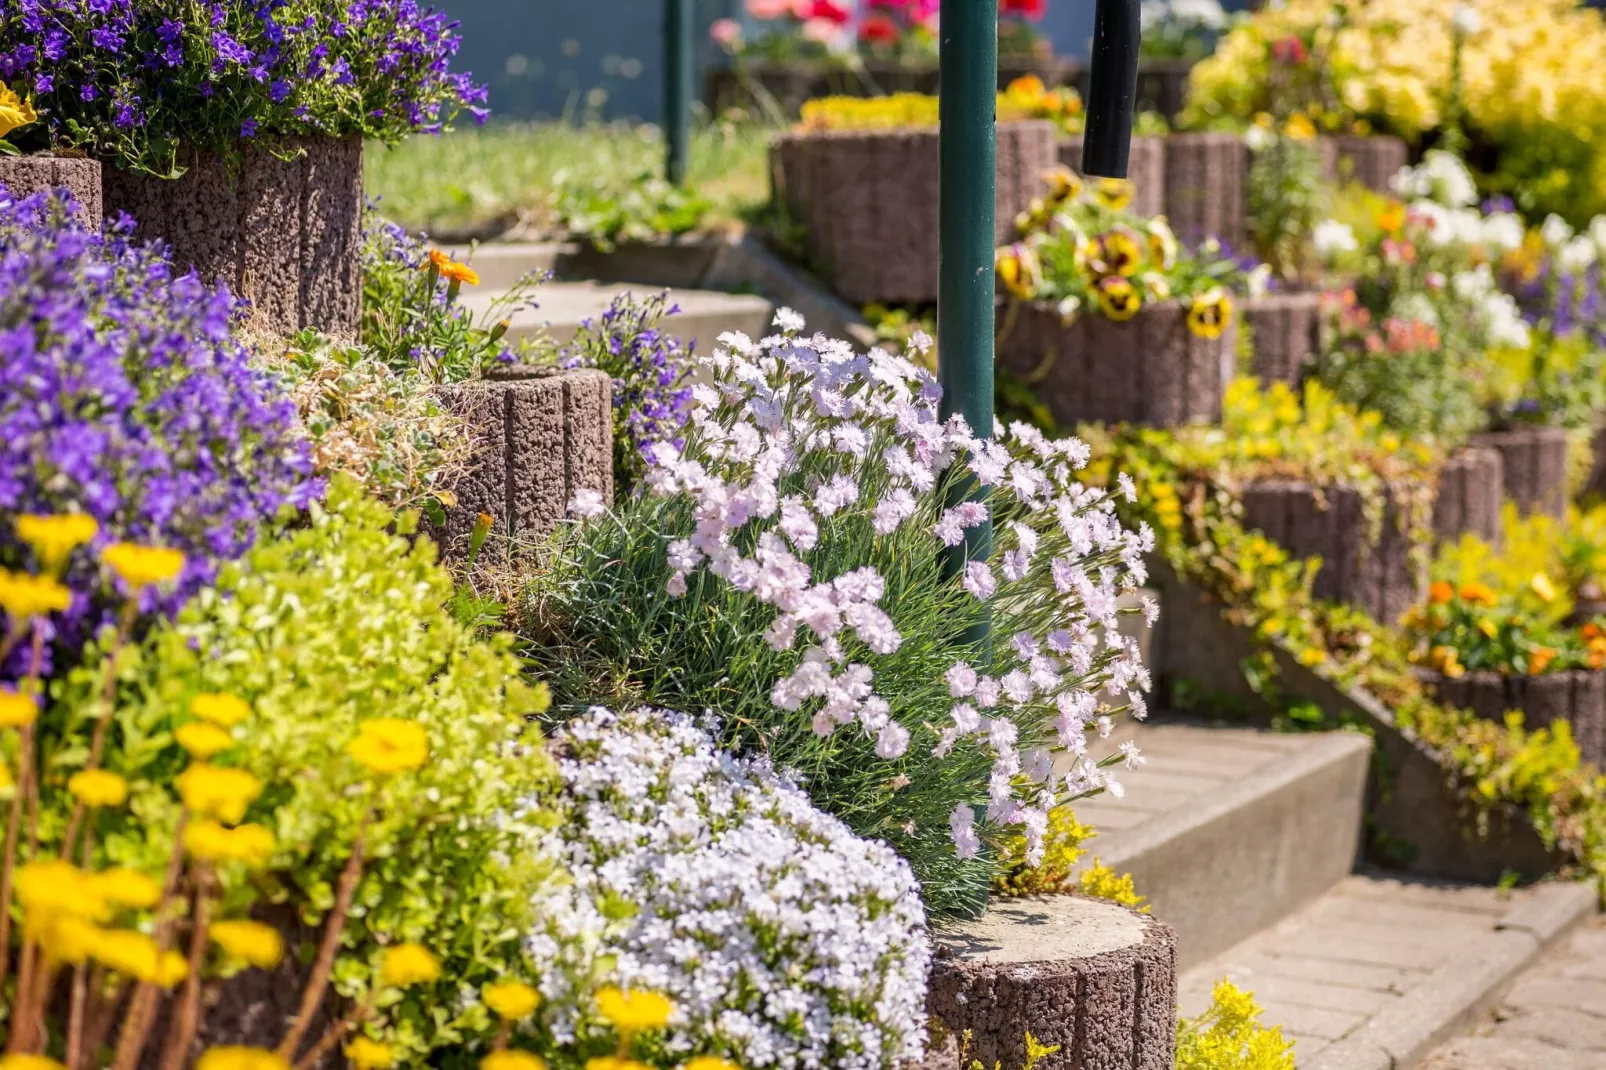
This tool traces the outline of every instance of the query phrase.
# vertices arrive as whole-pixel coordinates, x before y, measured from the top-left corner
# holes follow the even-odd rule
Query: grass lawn
[[[488,230],[517,223],[530,236],[553,236],[578,231],[629,238],[634,228],[671,232],[715,228],[742,218],[768,198],[766,145],[771,129],[753,124],[718,123],[700,128],[695,135],[688,183],[695,197],[670,189],[662,180],[664,144],[656,127],[618,123],[508,122],[433,138],[415,137],[394,148],[371,144],[366,157],[367,194],[381,198],[381,212],[410,228],[440,233]]]

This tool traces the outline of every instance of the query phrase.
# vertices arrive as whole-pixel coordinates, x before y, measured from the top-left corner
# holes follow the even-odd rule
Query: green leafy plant
[[[1119,874],[1095,858],[1087,868],[1078,873],[1076,867],[1086,853],[1083,843],[1097,835],[1094,829],[1079,822],[1070,807],[1063,806],[1051,811],[1043,860],[1034,866],[1027,859],[1027,844],[1024,836],[1004,836],[997,843],[998,869],[993,881],[994,892],[1004,896],[1042,895],[1073,891],[1148,912],[1143,896],[1137,894],[1131,874]]]
[[[1316,226],[1328,215],[1330,192],[1323,178],[1320,155],[1314,141],[1265,131],[1263,137],[1251,139],[1252,155],[1247,188],[1252,237],[1256,253],[1282,281],[1297,285],[1308,285],[1316,281],[1318,266],[1312,241]]]

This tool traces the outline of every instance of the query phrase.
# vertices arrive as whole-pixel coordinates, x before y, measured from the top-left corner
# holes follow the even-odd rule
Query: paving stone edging
[[[1539,955],[1598,909],[1599,895],[1590,882],[1561,882],[1541,887],[1533,898],[1509,911],[1491,932],[1467,944],[1427,980],[1351,1034],[1325,1050],[1303,1070],[1407,1070],[1497,1002],[1506,989]]]

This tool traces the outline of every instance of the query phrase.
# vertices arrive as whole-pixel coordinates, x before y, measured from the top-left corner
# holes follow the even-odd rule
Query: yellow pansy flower
[[[385,949],[381,958],[381,976],[386,984],[401,987],[434,982],[440,975],[439,960],[426,948],[416,943],[407,943]]]
[[[1106,317],[1117,322],[1129,321],[1136,316],[1142,305],[1142,295],[1129,279],[1116,275],[1100,279],[1094,289],[1101,310]]]
[[[124,542],[108,545],[102,552],[102,559],[129,587],[138,590],[168,582],[178,576],[186,562],[182,550],[145,546]]]
[[[249,805],[262,793],[262,783],[256,776],[245,770],[217,767],[202,763],[193,765],[174,779],[175,786],[186,806],[196,813],[218,818],[225,822],[234,823],[242,819]]]
[[[1189,330],[1196,336],[1207,339],[1219,339],[1230,325],[1232,316],[1232,301],[1224,289],[1214,288],[1206,292],[1193,296],[1187,318]]]
[[[174,734],[176,741],[193,757],[203,762],[216,754],[228,749],[236,743],[234,739],[226,730],[208,722],[198,721],[184,724],[177,729]]]
[[[674,1012],[674,1004],[665,995],[645,990],[625,991],[613,985],[597,990],[596,999],[599,1014],[618,1030],[625,1033],[632,1033],[645,1029],[662,1028]]]
[[[220,946],[228,956],[264,970],[279,964],[283,954],[283,941],[279,932],[271,926],[251,920],[226,920],[214,923],[208,931],[210,938]]]
[[[1128,179],[1112,178],[1100,178],[1094,183],[1093,195],[1096,202],[1105,209],[1114,212],[1124,211],[1132,202],[1135,192],[1135,184]]]
[[[33,123],[37,121],[37,114],[33,106],[31,98],[23,98],[14,90],[0,82],[0,137],[5,137],[15,130]],[[8,1066],[7,1070],[19,1070]]]
[[[485,1004],[502,1019],[512,1021],[527,1017],[537,1009],[540,1001],[539,993],[532,987],[521,982],[514,981],[488,985],[484,989],[482,994]]]
[[[67,786],[70,793],[83,804],[92,807],[118,807],[127,799],[128,787],[125,778],[106,770],[83,770],[69,778]]]
[[[415,722],[394,718],[376,718],[361,722],[357,737],[347,747],[348,755],[377,774],[391,774],[420,768],[428,758],[428,737],[424,729]]]
[[[233,695],[217,693],[201,693],[193,697],[190,704],[190,711],[197,717],[225,728],[232,727],[249,716],[252,708],[243,700]]]
[[[83,514],[66,514],[50,516],[25,514],[18,517],[16,525],[17,537],[31,547],[42,565],[52,571],[58,570],[70,556],[73,550],[92,539],[98,531],[98,525],[94,518]]]

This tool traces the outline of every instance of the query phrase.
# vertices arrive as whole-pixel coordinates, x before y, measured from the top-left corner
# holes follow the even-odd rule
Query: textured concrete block
[[[1441,471],[1433,514],[1435,542],[1453,541],[1468,532],[1492,544],[1498,545],[1501,539],[1501,509],[1504,497],[1504,469],[1501,451],[1487,447],[1467,446],[1452,454]]]
[[[774,194],[805,233],[816,265],[840,296],[855,303],[931,303],[938,297],[938,130],[923,130],[790,133],[778,136],[772,143],[770,159]],[[998,125],[995,240],[1001,244],[1012,236],[1014,218],[1044,191],[1043,177],[1057,162],[1055,129],[1048,122],[1019,122]]]
[[[1305,366],[1319,353],[1321,326],[1320,295],[1314,292],[1297,291],[1269,294],[1243,303],[1242,310],[1245,325],[1250,332],[1253,354],[1251,373],[1268,385],[1278,381],[1295,387],[1301,382]]]
[[[100,178],[105,212],[125,211],[137,221],[136,237],[162,239],[170,244],[174,262],[182,269],[194,268],[206,281],[222,281],[251,301],[255,326],[283,334],[311,326],[348,338],[357,335],[361,310],[362,141],[358,137],[292,139],[277,146],[281,154],[300,151],[294,159],[282,160],[264,145],[248,143],[236,164],[212,154],[186,152],[181,158],[184,176],[169,181],[106,167]]]
[[[0,156],[0,182],[14,199],[19,200],[39,192],[65,187],[80,204],[83,221],[97,228],[102,218],[101,166],[98,161],[87,158],[41,154],[21,156]]]
[[[1192,247],[1207,237],[1215,236],[1235,249],[1241,249],[1248,240],[1247,197],[1248,153],[1241,135],[1229,133],[1174,134],[1165,139],[1165,213],[1179,238]]]
[[[1508,675],[1487,671],[1468,673],[1455,681],[1428,670],[1419,670],[1418,676],[1442,703],[1472,710],[1478,717],[1499,723],[1507,710],[1523,710],[1527,727],[1536,729],[1564,721],[1569,725],[1584,760],[1606,766],[1606,674],[1600,671],[1570,670],[1535,676]]]
[[[1045,1070],[1171,1070],[1173,1056],[1177,988],[1175,936],[1163,922],[1105,901],[1066,895],[1008,900],[995,905],[982,919],[940,931],[928,989],[928,1010],[944,1037],[925,1063],[930,1068],[968,1067],[973,1059],[987,1065],[1021,1066],[1025,1058],[1025,1032],[1029,1029],[1040,1042],[1061,1047],[1040,1064]],[[968,1030],[971,1044],[960,1061],[957,1038]]]
[[[1095,312],[1084,312],[1067,326],[1051,304],[1035,302],[1009,304],[1002,310],[997,354],[1000,365],[1032,386],[1057,423],[1069,427],[1078,422],[1131,423],[1162,427],[1219,420],[1225,385],[1230,378],[1236,344],[1235,323],[1216,341],[1197,337],[1187,328],[1185,307],[1177,301],[1146,305],[1134,319],[1121,324]]]
[[[523,560],[533,557],[566,513],[567,505],[578,489],[596,489],[606,501],[612,499],[612,381],[604,372],[588,369],[550,374],[522,373],[523,377],[468,382],[438,388],[444,405],[470,422],[474,437],[474,460],[468,472],[450,489],[458,501],[432,533],[447,558],[463,559],[468,541],[480,515],[492,517],[491,535],[481,553],[488,560]]]
[[[1568,501],[1568,431],[1558,428],[1535,427],[1476,435],[1472,444],[1497,450],[1502,457],[1505,493],[1526,513],[1542,512],[1558,518],[1564,518]]]
[[[1156,136],[1135,136],[1131,141],[1128,177],[1134,186],[1134,197],[1129,210],[1141,216],[1152,217],[1165,213],[1165,138]],[[1068,136],[1060,140],[1058,148],[1059,163],[1081,174],[1084,139],[1080,136]]]
[[[1340,184],[1356,183],[1375,192],[1388,193],[1392,179],[1409,161],[1408,147],[1403,140],[1392,136],[1363,136],[1346,135],[1322,137],[1319,141],[1324,176],[1328,181]]]

